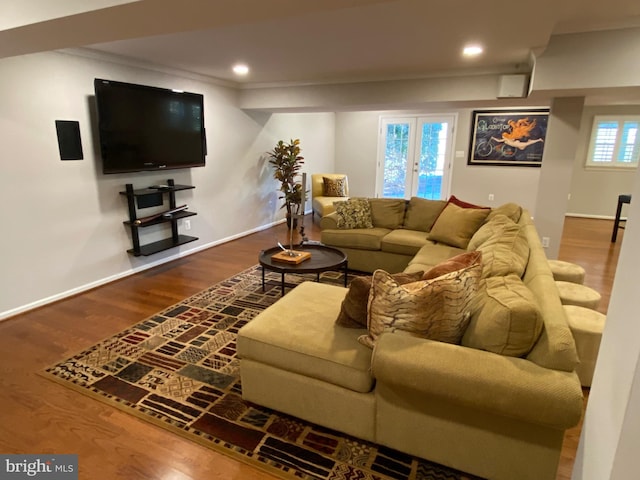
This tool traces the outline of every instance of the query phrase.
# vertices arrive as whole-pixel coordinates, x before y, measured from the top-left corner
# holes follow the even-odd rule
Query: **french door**
[[[381,121],[377,176],[377,197],[408,198],[414,196],[429,199],[445,199],[449,197],[451,164],[455,115],[428,115],[412,117],[381,117]]]

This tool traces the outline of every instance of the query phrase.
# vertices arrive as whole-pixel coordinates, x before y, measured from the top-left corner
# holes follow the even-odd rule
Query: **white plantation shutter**
[[[637,167],[640,154],[640,117],[613,116],[595,116],[594,121],[589,151],[586,162],[586,167],[602,167],[629,168]]]

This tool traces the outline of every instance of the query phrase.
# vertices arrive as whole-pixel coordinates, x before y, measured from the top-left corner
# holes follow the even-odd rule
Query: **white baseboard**
[[[285,222],[285,218],[260,227],[259,227],[228,237],[193,248],[162,259],[157,261],[124,271],[120,273],[91,282],[63,292],[2,312],[0,312],[0,322],[14,316],[64,299],[115,281],[141,272],[178,259],[191,255],[215,246],[223,244],[272,227]]]
[[[615,220],[615,216],[603,215],[579,214],[581,213],[567,213],[564,215],[570,217],[585,218],[596,219],[611,220]],[[626,217],[621,217],[621,220],[626,220]]]

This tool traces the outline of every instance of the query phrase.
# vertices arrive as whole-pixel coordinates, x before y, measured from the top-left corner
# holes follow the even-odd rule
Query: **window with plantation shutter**
[[[625,168],[637,168],[640,155],[640,117],[633,116],[596,116],[594,120],[589,151],[586,162],[586,167]]]

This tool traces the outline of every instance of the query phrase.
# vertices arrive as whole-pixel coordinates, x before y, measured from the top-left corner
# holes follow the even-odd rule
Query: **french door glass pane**
[[[386,145],[384,158],[383,179],[383,197],[404,198],[407,176],[410,126],[408,123],[387,124],[386,135]]]
[[[420,155],[418,173],[418,183],[416,196],[434,200],[441,199],[444,169],[447,141],[448,124],[443,122],[435,123],[423,123],[422,128],[420,146]]]

